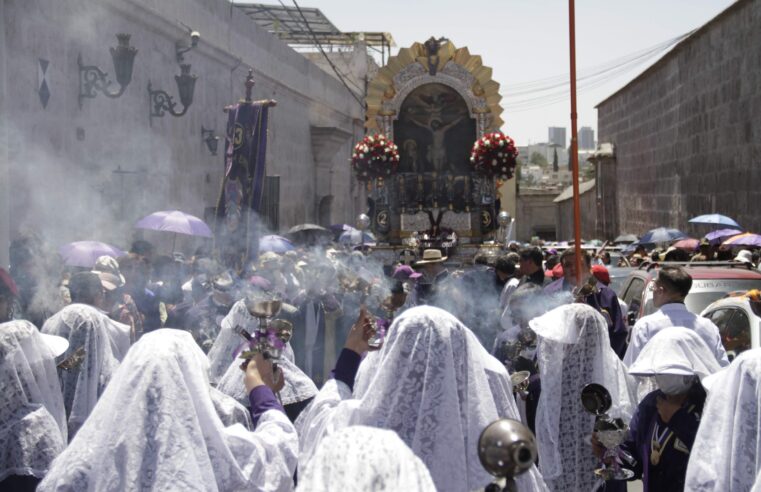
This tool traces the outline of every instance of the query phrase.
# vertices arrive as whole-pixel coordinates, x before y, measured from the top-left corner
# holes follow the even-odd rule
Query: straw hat
[[[442,255],[441,251],[437,249],[424,249],[422,260],[416,262],[414,266],[426,265],[424,264],[440,263],[446,261],[447,257]]]

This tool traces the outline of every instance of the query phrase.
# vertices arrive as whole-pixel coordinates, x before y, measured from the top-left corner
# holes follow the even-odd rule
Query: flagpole
[[[569,0],[569,21],[570,53],[570,87],[571,109],[571,148],[572,170],[573,205],[574,232],[576,276],[577,285],[579,288],[584,280],[582,276],[582,265],[583,261],[582,257],[581,238],[581,219],[579,185],[579,174],[577,128],[576,80],[575,26],[575,0]]]

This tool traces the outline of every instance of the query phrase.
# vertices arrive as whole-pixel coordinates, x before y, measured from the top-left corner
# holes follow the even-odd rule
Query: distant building
[[[553,201],[560,191],[560,188],[555,187],[549,188],[521,187],[517,198],[516,239],[522,242],[529,242],[534,236],[547,241],[557,241],[556,225],[557,217],[556,205]]]
[[[595,238],[597,223],[595,185],[595,179],[579,183],[579,191],[581,212],[581,235],[583,239],[590,239]],[[553,202],[556,207],[556,232],[559,241],[568,241],[572,239],[574,235],[573,202],[573,186],[569,186],[554,198]]]
[[[598,104],[598,136],[601,152],[595,159],[598,188],[598,238],[611,239],[622,231],[641,233],[658,226],[674,227],[691,234],[704,234],[706,229],[699,229],[687,223],[691,217],[715,212],[730,216],[748,230],[761,231],[761,215],[757,212],[761,199],[761,167],[759,163],[759,143],[761,139],[761,101],[758,84],[761,77],[761,0],[738,0],[676,45],[666,54],[619,90]]]
[[[566,147],[566,127],[549,127],[548,136],[548,140],[549,144],[558,146],[562,148]]]
[[[595,148],[594,134],[594,130],[590,127],[585,126],[580,128],[578,132],[578,143],[579,141],[578,150],[591,150]]]

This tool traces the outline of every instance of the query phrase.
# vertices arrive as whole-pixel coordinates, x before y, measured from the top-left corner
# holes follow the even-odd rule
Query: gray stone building
[[[598,190],[598,237],[611,239],[621,232],[640,233],[657,226],[675,227],[694,234],[708,232],[688,227],[687,220],[696,215],[716,212],[731,216],[748,230],[761,231],[761,166],[761,0],[739,0],[693,33],[640,75],[598,105],[598,141],[614,150],[596,159]]]
[[[8,242],[24,230],[43,232],[53,245],[81,239],[98,239],[126,247],[134,235],[132,224],[143,215],[157,210],[178,209],[203,217],[215,204],[220,191],[226,119],[222,108],[241,99],[247,70],[252,67],[255,81],[253,99],[275,99],[278,105],[271,110],[267,160],[267,175],[281,178],[270,198],[274,200],[275,220],[281,230],[302,222],[349,223],[364,206],[364,192],[351,177],[348,160],[353,142],[364,134],[364,110],[337,79],[240,12],[228,0],[0,0],[0,259],[0,263],[7,264]],[[84,65],[96,65],[113,79],[114,69],[108,47],[116,46],[118,32],[131,34],[130,44],[138,49],[130,82],[120,97],[112,99],[101,94],[80,100],[79,55]],[[180,71],[176,50],[190,44],[190,31],[200,32],[198,46],[181,55],[197,77],[192,103],[183,116],[149,117],[148,83],[178,99],[175,77]],[[202,126],[220,136],[218,154],[213,157],[202,137]],[[191,241],[177,241],[186,251],[192,246]],[[113,92],[120,88],[114,81],[108,89]],[[366,61],[358,70],[368,70]]]
[[[581,223],[581,235],[582,239],[589,240],[595,238],[597,222],[595,187],[595,180],[590,180],[579,184]],[[569,186],[554,198],[553,202],[556,207],[556,228],[558,239],[562,241],[571,241],[574,237],[573,204],[573,187]]]
[[[517,197],[516,231],[515,238],[521,242],[529,242],[534,236],[550,242],[558,239],[556,228],[556,207],[553,201],[560,191],[556,188],[532,188],[520,187]]]

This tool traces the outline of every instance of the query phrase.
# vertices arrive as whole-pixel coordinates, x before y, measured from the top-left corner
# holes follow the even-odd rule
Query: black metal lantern
[[[181,74],[174,77],[176,81],[179,93],[180,100],[184,107],[187,108],[192,104],[195,84],[198,76],[190,74],[191,64],[180,64]]]
[[[162,90],[153,90],[149,80],[148,86],[151,123],[153,117],[162,117],[167,113],[177,117],[183,116],[187,111],[193,101],[194,90],[197,76],[190,73],[191,64],[180,64],[181,71],[180,75],[176,75],[175,79],[178,89],[180,102],[184,108],[179,112],[175,110],[177,104],[167,92]]]
[[[110,98],[116,98],[122,95],[131,81],[135,57],[138,50],[130,45],[131,34],[120,33],[116,35],[118,42],[117,47],[110,48],[117,83],[119,84],[119,90],[115,92],[108,91],[113,81],[108,80],[108,74],[95,65],[84,65],[82,61],[81,52],[78,56],[78,64],[80,77],[79,98],[79,106],[82,107],[83,98],[95,98],[98,91]]]
[[[202,140],[206,145],[212,157],[217,155],[219,136],[215,135],[213,129],[207,129],[202,126],[201,132],[202,136]]]

